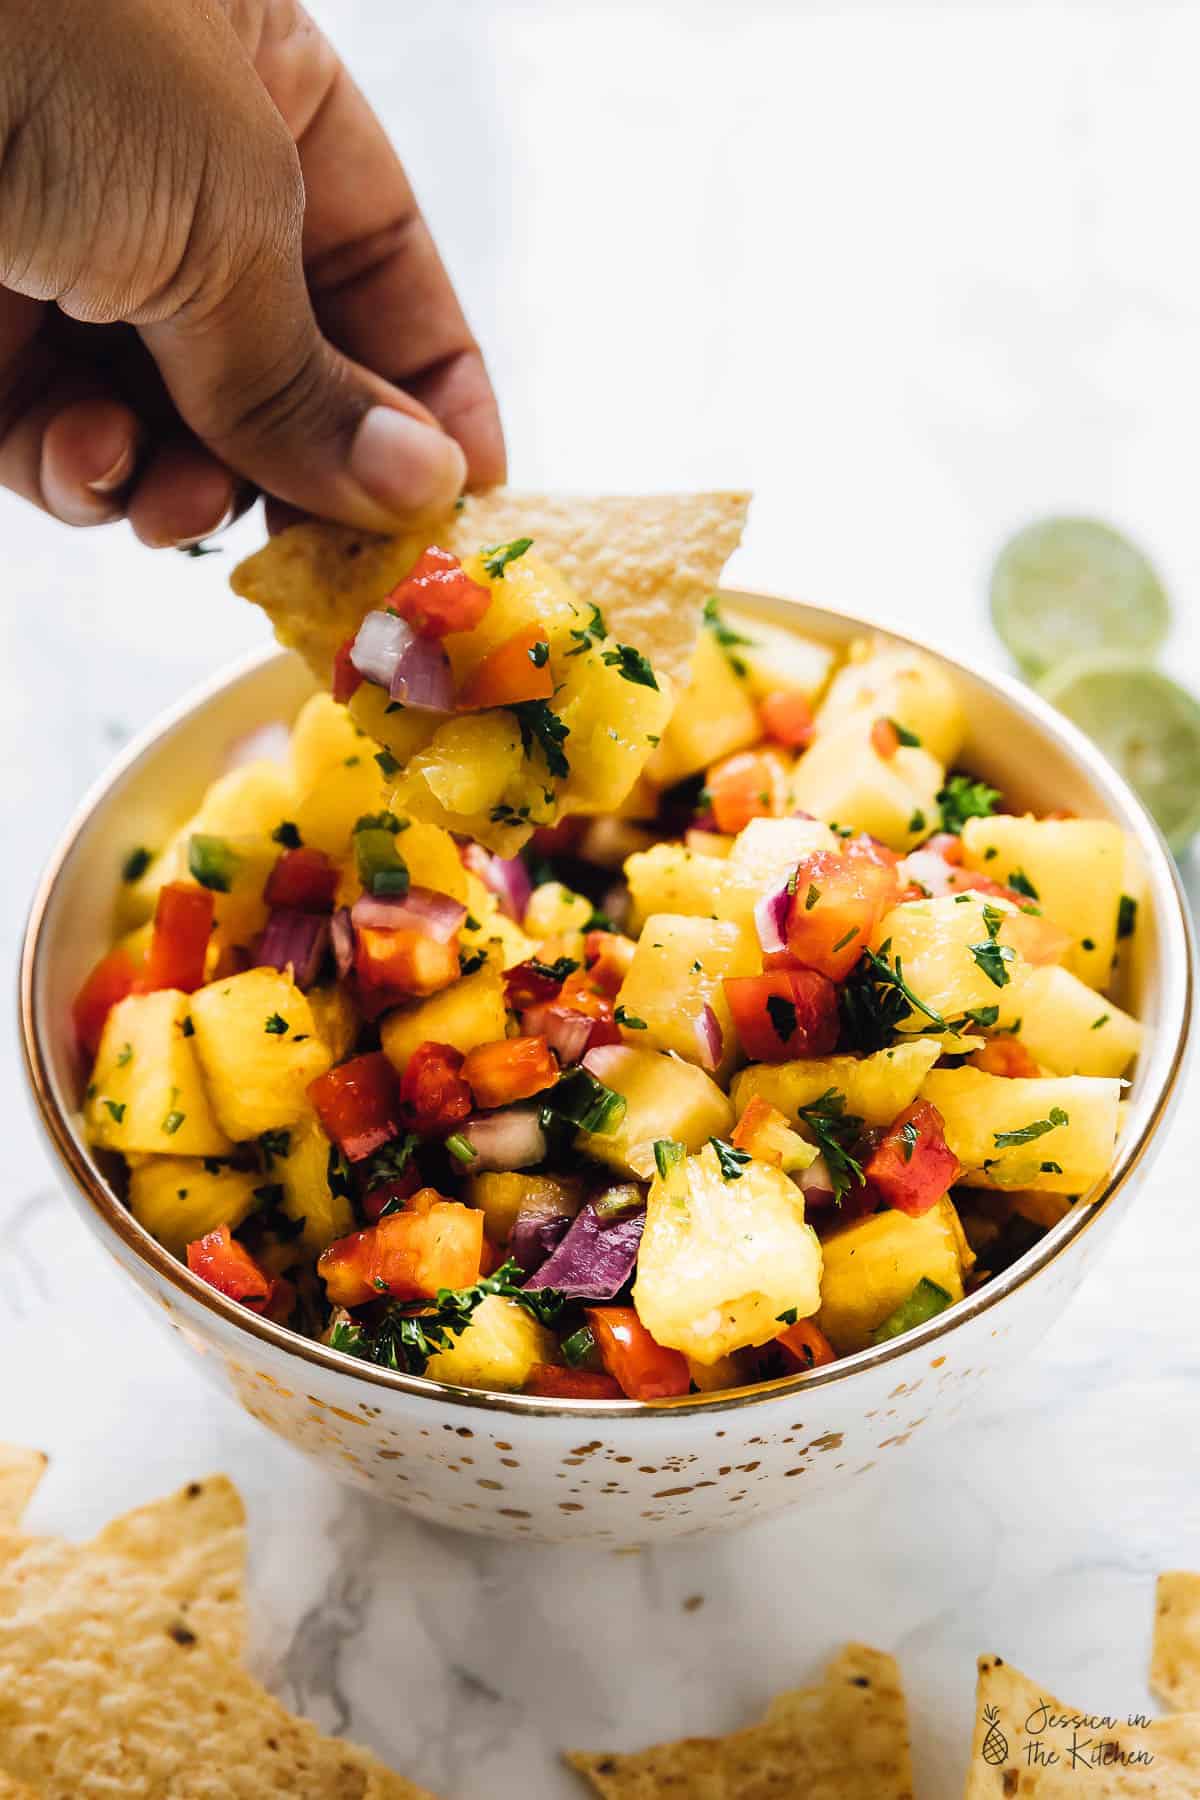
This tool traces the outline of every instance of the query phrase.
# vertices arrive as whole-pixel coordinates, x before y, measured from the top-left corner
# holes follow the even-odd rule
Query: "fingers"
[[[184,547],[212,535],[232,518],[235,506],[234,476],[199,445],[184,439],[164,444],[149,460],[127,505],[128,518],[136,536],[151,548]]]
[[[252,46],[257,71],[297,142],[306,193],[303,248],[316,314],[328,337],[351,357],[418,398],[463,448],[471,485],[489,485],[505,479],[505,451],[497,406],[481,355],[400,162],[384,130],[325,39],[291,1],[266,5],[261,34]]]

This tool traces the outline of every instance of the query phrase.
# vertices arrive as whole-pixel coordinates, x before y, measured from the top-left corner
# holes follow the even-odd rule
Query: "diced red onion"
[[[334,914],[331,921],[331,941],[339,978],[345,980],[353,972],[355,964],[355,938],[350,909],[341,906]]]
[[[721,1062],[724,1045],[723,1029],[712,1007],[706,1003],[701,1014],[695,1023],[695,1032],[699,1055],[699,1065],[707,1070],[715,1070]]]
[[[794,1178],[803,1191],[807,1202],[815,1206],[831,1205],[835,1197],[834,1183],[827,1163],[822,1154],[818,1154],[814,1161],[805,1169],[797,1173]]]
[[[276,721],[258,727],[234,741],[225,756],[224,769],[228,771],[264,760],[284,765],[288,758],[290,739],[288,728],[281,722]]]
[[[257,944],[255,966],[270,967],[283,971],[291,966],[296,986],[306,990],[317,980],[330,940],[331,925],[328,917],[289,908],[276,908],[271,911],[267,924]]]
[[[389,698],[411,710],[448,716],[454,709],[454,694],[452,674],[446,653],[436,639],[413,635],[396,662],[389,685]]]
[[[528,1276],[533,1276],[554,1250],[568,1230],[571,1223],[570,1216],[562,1213],[549,1213],[535,1209],[521,1209],[516,1216],[509,1239],[508,1252]]]
[[[582,1060],[591,1043],[596,1021],[583,1014],[550,1002],[525,1009],[521,1015],[523,1031],[530,1036],[542,1036],[554,1051],[563,1065],[573,1064]]]
[[[553,1287],[573,1299],[611,1300],[628,1281],[636,1262],[645,1222],[645,1210],[607,1224],[600,1222],[590,1201],[579,1213],[558,1246],[525,1285],[526,1289]]]
[[[778,955],[787,951],[787,926],[793,899],[789,886],[791,876],[759,899],[754,908],[754,919],[759,942],[764,955]]]
[[[469,843],[460,847],[460,854],[465,867],[477,876],[497,899],[501,910],[518,924],[522,924],[532,891],[532,884],[527,868],[519,857],[507,859],[491,854],[477,844]]]
[[[429,888],[413,885],[403,897],[378,897],[364,893],[354,903],[351,917],[354,928],[399,929],[413,930],[440,943],[449,943],[467,917],[467,908],[451,897]]]
[[[471,1165],[472,1172],[511,1171],[530,1166],[544,1159],[547,1152],[546,1139],[535,1111],[506,1109],[471,1118],[459,1130],[476,1152],[476,1159]]]
[[[412,629],[400,616],[383,611],[372,611],[365,616],[356,635],[350,653],[351,664],[365,680],[390,690],[393,677],[402,657],[416,637]]]
[[[937,898],[954,891],[954,871],[949,863],[937,853],[926,849],[920,849],[909,854],[898,867],[902,878],[925,889],[930,897]]]

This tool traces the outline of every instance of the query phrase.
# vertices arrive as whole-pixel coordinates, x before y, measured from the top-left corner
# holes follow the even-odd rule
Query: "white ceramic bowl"
[[[1168,851],[1138,800],[1084,738],[1027,689],[944,658],[965,702],[971,730],[962,763],[1000,788],[1011,805],[1113,818],[1135,836],[1145,862],[1149,895],[1140,923],[1135,1007],[1149,1028],[1116,1161],[1108,1179],[1003,1275],[912,1334],[816,1371],[747,1390],[660,1403],[557,1401],[463,1390],[369,1366],[261,1319],[216,1293],[163,1250],[125,1209],[83,1139],[77,1109],[81,1083],[70,1018],[70,996],[106,947],[122,855],[131,843],[164,841],[247,733],[270,721],[290,721],[313,687],[298,658],[269,650],[247,660],[180,704],[131,747],[86,799],[52,858],[34,899],[23,952],[20,1001],[24,1050],[37,1104],[81,1213],[141,1294],[250,1413],[339,1476],[428,1519],[487,1535],[619,1546],[707,1532],[767,1514],[899,1457],[925,1423],[947,1420],[972,1399],[987,1375],[1029,1352],[1056,1317],[1143,1181],[1179,1087],[1192,1010],[1193,956],[1185,901]],[[840,645],[872,624],[770,596],[730,593],[741,607]]]

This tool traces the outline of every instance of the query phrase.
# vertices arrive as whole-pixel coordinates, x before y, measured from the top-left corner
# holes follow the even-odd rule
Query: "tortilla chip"
[[[43,1453],[21,1447],[0,1444],[0,1531],[17,1528],[25,1510],[44,1473],[48,1459]]]
[[[773,1800],[803,1796],[805,1800],[913,1800],[913,1781],[904,1697],[894,1659],[866,1647],[850,1644],[831,1661],[819,1685],[776,1696],[762,1723],[722,1738],[689,1739],[629,1755],[569,1754],[567,1759],[606,1800]]]
[[[426,545],[434,542],[462,556],[523,535],[572,582],[582,600],[600,606],[611,635],[640,649],[656,668],[679,682],[685,676],[700,625],[702,605],[740,539],[750,496],[740,492],[622,498],[526,495],[501,489],[465,497],[460,509],[443,522],[391,539],[320,522],[307,522],[287,529],[234,570],[230,585],[267,613],[282,644],[300,651],[323,687],[329,686],[336,649],[406,573]]]
[[[965,1800],[1117,1800],[1195,1800],[1200,1791],[1200,1715],[1191,1714],[1140,1724],[1086,1713],[1063,1703],[997,1657],[979,1659],[976,1722]]]
[[[230,1657],[244,1637],[240,1583],[244,1550],[241,1502],[228,1482],[216,1477],[116,1520],[88,1544],[10,1537],[0,1567],[0,1769],[47,1800],[92,1800],[169,1794],[173,1800],[256,1800],[285,1793],[301,1800],[420,1800],[420,1790],[402,1784],[364,1751],[325,1737],[309,1722],[295,1719]]]
[[[1176,1711],[1200,1711],[1200,1574],[1179,1571],[1164,1573],[1158,1577],[1153,1651],[1149,1684],[1168,1707]]]
[[[0,1770],[0,1800],[39,1800],[38,1791],[8,1776]]]

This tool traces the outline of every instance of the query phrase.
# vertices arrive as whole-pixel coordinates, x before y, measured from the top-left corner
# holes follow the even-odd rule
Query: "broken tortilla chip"
[[[17,1529],[26,1508],[44,1473],[48,1460],[43,1453],[22,1447],[0,1444],[0,1531]]]
[[[237,1493],[224,1478],[212,1478],[123,1516],[85,1545],[12,1536],[0,1561],[0,1768],[15,1785],[0,1800],[36,1793],[44,1800],[100,1800],[101,1796],[169,1795],[175,1800],[255,1800],[284,1793],[306,1800],[420,1800],[423,1792],[393,1775],[366,1752],[324,1736],[310,1722],[294,1718],[232,1659],[244,1637],[241,1579],[244,1556],[243,1513]]]
[[[1200,1711],[1200,1573],[1177,1571],[1160,1574],[1157,1585],[1153,1650],[1149,1684],[1166,1705],[1175,1711]]]
[[[762,1723],[724,1737],[688,1739],[628,1755],[570,1753],[567,1759],[606,1800],[782,1800],[787,1796],[804,1796],[804,1800],[913,1800],[913,1779],[905,1704],[897,1667],[892,1657],[852,1643],[830,1662],[819,1685],[776,1696]]]
[[[1192,1714],[1142,1723],[1088,1713],[1066,1705],[997,1657],[982,1657],[979,1662],[976,1721],[965,1800],[1090,1800],[1194,1800],[1200,1792],[1200,1716]]]
[[[696,642],[702,606],[741,537],[750,496],[741,492],[594,498],[524,494],[498,489],[464,498],[459,509],[444,520],[398,537],[381,537],[313,520],[289,528],[234,569],[233,590],[265,610],[282,644],[299,651],[323,686],[329,686],[336,651],[412,566],[422,549],[433,542],[462,557],[522,536],[531,537],[536,553],[568,579],[583,602],[598,605],[614,638],[634,644],[656,668],[682,683]]]

